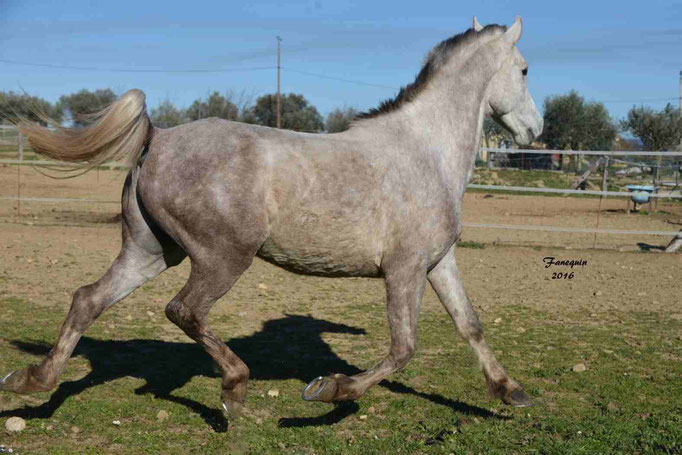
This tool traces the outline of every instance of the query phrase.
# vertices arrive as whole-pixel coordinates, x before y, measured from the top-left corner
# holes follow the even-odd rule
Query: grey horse
[[[482,326],[466,295],[455,260],[455,243],[461,231],[462,200],[479,144],[483,119],[488,114],[512,132],[518,144],[528,144],[542,132],[542,120],[527,89],[527,63],[514,45],[521,38],[522,24],[519,16],[509,29],[498,25],[480,26],[474,17],[474,27],[437,45],[428,55],[414,83],[403,88],[395,98],[358,117],[349,130],[338,134],[308,134],[213,119],[202,120],[169,129],[157,129],[150,124],[142,91],[132,90],[97,115],[93,124],[85,129],[47,128],[25,121],[18,125],[36,152],[56,159],[94,166],[106,160],[128,157],[132,166],[124,185],[122,199],[122,249],[108,271],[96,282],[78,289],[54,347],[41,363],[8,374],[0,383],[0,389],[22,393],[52,390],[82,334],[104,310],[189,255],[192,269],[187,283],[165,308],[166,316],[206,350],[222,371],[222,405],[230,416],[239,413],[245,400],[250,369],[208,326],[205,319],[214,303],[232,287],[256,256],[296,273],[334,277],[380,277],[385,280],[387,317],[391,333],[389,354],[373,368],[351,377],[339,374],[314,379],[303,391],[303,399],[327,402],[356,399],[394,371],[405,366],[415,352],[419,308],[427,280],[431,284],[462,335],[472,346],[485,376],[490,395],[516,407],[530,404],[529,398],[498,362],[483,336]]]

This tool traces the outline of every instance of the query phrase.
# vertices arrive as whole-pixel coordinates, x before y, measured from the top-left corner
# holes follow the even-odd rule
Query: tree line
[[[235,95],[232,91],[222,94],[216,91],[203,98],[197,99],[186,108],[177,108],[168,98],[149,111],[153,125],[163,128],[168,128],[204,118],[214,117],[272,127],[276,127],[276,94],[268,94],[258,97],[254,104],[245,94]],[[21,117],[46,125],[48,117],[58,123],[69,121],[76,127],[87,125],[91,120],[90,114],[100,110],[117,99],[117,95],[110,89],[100,89],[93,91],[84,89],[72,94],[61,96],[58,102],[53,104],[43,99],[13,92],[0,92],[0,123]],[[339,132],[348,129],[357,112],[354,108],[344,107],[335,109],[324,119],[315,107],[308,102],[303,95],[292,93],[281,95],[281,128],[305,132]]]
[[[566,94],[549,96],[544,101],[544,131],[538,140],[549,149],[596,150],[605,150],[642,148],[654,151],[677,149],[682,142],[682,118],[678,109],[669,104],[660,111],[646,106],[633,106],[625,118],[619,121],[612,119],[606,107],[600,102],[588,101],[574,90]],[[276,94],[266,94],[257,98],[254,104],[245,94],[237,95],[232,92],[222,93],[214,91],[204,98],[197,99],[186,108],[176,107],[168,98],[150,111],[152,122],[158,127],[167,128],[204,118],[213,117],[272,127],[276,126]],[[11,92],[0,92],[0,122],[20,116],[43,124],[47,121],[40,112],[57,122],[69,121],[76,126],[86,125],[90,120],[89,114],[101,109],[115,100],[118,96],[110,89],[100,89],[95,91],[83,90],[60,97],[59,101],[53,104],[37,97]],[[339,132],[348,129],[357,112],[354,108],[345,106],[335,109],[324,119],[315,107],[301,94],[290,93],[281,95],[281,128],[306,132]],[[511,134],[490,119],[486,119],[483,128],[483,138],[485,146],[497,146],[501,142],[511,142]],[[628,133],[640,140],[642,146],[623,139],[621,132]]]

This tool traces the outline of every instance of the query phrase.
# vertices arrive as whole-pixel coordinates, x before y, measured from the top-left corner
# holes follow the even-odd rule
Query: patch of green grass
[[[456,246],[463,248],[480,249],[484,249],[485,245],[481,243],[473,241],[458,241]]]
[[[84,336],[63,375],[58,391],[28,396],[0,394],[1,421],[22,411],[28,428],[19,434],[2,433],[0,442],[19,453],[86,454],[115,453],[148,454],[220,453],[241,454],[412,454],[484,453],[503,454],[681,453],[682,449],[682,410],[680,322],[660,314],[644,312],[618,315],[618,322],[592,323],[576,314],[571,325],[564,324],[550,307],[546,312],[520,305],[497,308],[495,315],[503,321],[495,325],[483,315],[487,339],[512,376],[526,387],[536,406],[517,410],[486,399],[484,381],[471,350],[455,335],[453,325],[445,313],[424,311],[419,321],[419,350],[407,367],[388,378],[355,403],[338,405],[301,401],[300,389],[316,375],[369,367],[385,353],[387,337],[382,306],[355,303],[314,318],[305,314],[282,317],[256,333],[229,341],[231,347],[251,366],[247,415],[227,425],[220,412],[220,379],[207,355],[192,342],[160,342],[160,321],[141,318],[125,322],[114,306]],[[1,373],[39,361],[48,350],[66,313],[7,295],[0,300]],[[585,362],[588,370],[577,374],[571,366]],[[170,415],[161,422],[156,416],[161,409]],[[278,389],[280,396],[270,397],[268,390]],[[117,324],[116,330],[105,333],[110,324]],[[216,324],[228,323],[217,317]]]

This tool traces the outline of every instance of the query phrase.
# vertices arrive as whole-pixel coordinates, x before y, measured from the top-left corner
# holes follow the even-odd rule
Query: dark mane
[[[453,36],[443,41],[439,44],[429,53],[423,66],[413,83],[401,88],[395,98],[384,100],[377,108],[373,108],[366,112],[361,113],[356,116],[356,119],[363,119],[376,117],[399,109],[402,105],[413,100],[421,93],[440,67],[447,61],[447,57],[457,48],[468,41],[473,37],[484,34],[494,33],[498,31],[506,31],[507,27],[494,24],[486,25],[479,33],[471,28],[462,33]]]

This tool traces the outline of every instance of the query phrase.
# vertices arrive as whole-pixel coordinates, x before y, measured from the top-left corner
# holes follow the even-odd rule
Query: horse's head
[[[490,82],[487,93],[487,113],[497,122],[512,133],[516,142],[521,145],[529,145],[543,130],[543,121],[528,90],[527,84],[528,64],[515,45],[520,39],[522,30],[522,22],[520,16],[517,16],[516,21],[496,42],[490,44],[497,47],[495,54],[501,61],[497,71]],[[480,31],[481,27],[474,17],[474,29]]]

